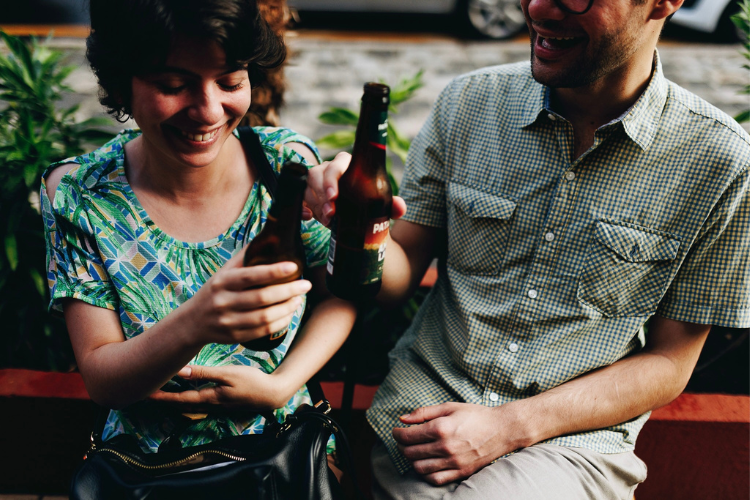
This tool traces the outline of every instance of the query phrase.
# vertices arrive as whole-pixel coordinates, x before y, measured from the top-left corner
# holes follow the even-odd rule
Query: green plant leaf
[[[5,244],[5,248],[6,258],[8,261],[11,270],[15,271],[18,265],[18,253],[17,242],[14,234],[11,233],[6,235],[4,240]]]
[[[393,113],[397,112],[395,107],[411,98],[418,89],[424,86],[422,79],[424,71],[425,70],[421,69],[413,76],[402,79],[396,86],[391,89],[390,98],[390,103]]]
[[[402,137],[394,126],[392,121],[389,121],[388,127],[387,146],[391,152],[395,154],[400,158],[402,162],[405,162],[407,154],[411,141]]]
[[[47,286],[39,272],[36,268],[29,268],[29,274],[31,279],[34,284],[37,291],[40,297],[44,298],[46,294],[46,290]]]
[[[750,121],[750,110],[746,110],[742,112],[735,116],[735,120],[740,123],[742,123]]]
[[[340,131],[337,131],[323,137],[316,141],[318,146],[327,148],[338,149],[350,148],[354,143],[355,135],[355,131],[349,130],[344,130]]]
[[[351,110],[343,108],[333,107],[330,110],[319,115],[318,119],[323,123],[333,125],[346,125],[357,126],[359,115]]]

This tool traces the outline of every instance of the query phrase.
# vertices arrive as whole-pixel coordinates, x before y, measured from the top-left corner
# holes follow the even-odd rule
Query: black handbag
[[[326,400],[316,407],[302,405],[281,424],[267,425],[263,434],[234,436],[199,446],[162,450],[157,453],[144,453],[131,435],[120,435],[104,443],[98,442],[97,435],[92,435],[93,445],[73,477],[70,494],[70,500],[130,500],[203,499],[222,500],[245,499],[271,500],[282,499],[305,500],[337,500],[345,498],[343,492],[327,462],[326,445],[330,435],[335,434],[339,455],[346,455],[348,473],[352,472],[346,439],[339,427],[325,412],[324,408],[330,408]]]
[[[304,403],[282,423],[278,423],[271,412],[264,414],[267,422],[263,434],[233,436],[204,445],[182,448],[178,437],[189,422],[183,419],[174,433],[161,444],[157,453],[144,453],[132,435],[119,435],[105,442],[100,440],[108,411],[102,411],[92,437],[92,445],[71,481],[70,500],[132,500],[201,499],[222,500],[245,499],[272,500],[337,500],[345,498],[342,489],[327,461],[326,446],[331,433],[335,436],[340,466],[350,475],[356,495],[362,497],[354,476],[351,455],[346,438],[338,424],[327,415],[330,408],[317,382],[309,382],[308,387],[313,400],[318,402],[314,407]],[[250,127],[239,127],[238,131],[245,150],[256,166],[260,179],[273,198],[277,185],[276,174],[264,154],[258,137]]]

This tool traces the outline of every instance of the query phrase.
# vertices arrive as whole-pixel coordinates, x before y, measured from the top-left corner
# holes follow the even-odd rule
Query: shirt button
[[[532,289],[528,291],[527,294],[529,298],[533,299],[537,298],[538,294],[536,290]]]
[[[552,121],[556,121],[556,119],[557,119],[555,115],[551,113],[550,113],[547,115],[550,120]]]
[[[489,399],[494,402],[496,402],[499,400],[499,396],[497,393],[493,392],[491,392],[489,396]]]
[[[518,352],[519,348],[518,344],[514,343],[510,343],[508,346],[508,350],[511,352],[515,353]]]
[[[546,241],[551,242],[554,240],[555,236],[553,232],[547,232],[544,237]]]
[[[565,179],[569,181],[571,181],[575,179],[575,173],[571,171],[565,173]]]

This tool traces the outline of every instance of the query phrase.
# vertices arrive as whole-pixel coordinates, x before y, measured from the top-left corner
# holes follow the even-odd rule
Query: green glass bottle
[[[336,211],[330,226],[332,231],[329,250],[326,281],[327,287],[337,297],[355,301],[375,297],[381,285],[386,243],[389,230],[392,201],[391,187],[385,164],[386,160],[387,116],[389,101],[389,86],[377,83],[367,83],[364,87],[361,108],[350,165],[338,182],[339,192],[336,202]]]

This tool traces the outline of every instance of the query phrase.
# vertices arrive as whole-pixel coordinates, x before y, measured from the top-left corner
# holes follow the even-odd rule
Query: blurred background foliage
[[[742,54],[748,62],[742,67],[750,71],[750,0],[742,0],[739,4],[741,11],[730,18],[737,28],[743,40]],[[734,118],[740,123],[750,121],[750,109],[746,109]],[[747,84],[742,92],[744,94],[750,96],[750,84]],[[750,81],[750,74],[748,78]]]
[[[84,152],[89,145],[101,143],[112,136],[100,128],[111,124],[109,119],[98,117],[76,122],[77,106],[60,108],[58,104],[64,93],[71,91],[63,82],[75,67],[64,64],[62,53],[48,48],[45,43],[33,38],[26,41],[0,31],[0,37],[8,49],[0,55],[0,166],[0,276],[0,315],[2,356],[0,366],[46,369],[65,371],[74,367],[74,360],[63,322],[47,312],[48,296],[46,279],[45,248],[39,197],[40,176],[49,164]]]
[[[399,132],[394,123],[393,116],[398,113],[399,106],[413,97],[416,91],[425,85],[422,80],[423,70],[419,70],[414,76],[404,78],[394,86],[390,86],[390,98],[387,137],[387,152],[396,156],[404,163],[412,140],[405,137]],[[338,130],[316,140],[318,147],[331,149],[337,151],[352,152],[359,115],[358,109],[333,107],[319,115],[318,119],[324,124],[347,127],[342,130]],[[394,195],[398,195],[399,189],[393,173],[393,163],[391,157],[386,158],[386,167]],[[388,85],[384,80],[379,82]],[[333,158],[325,158],[329,160]]]

